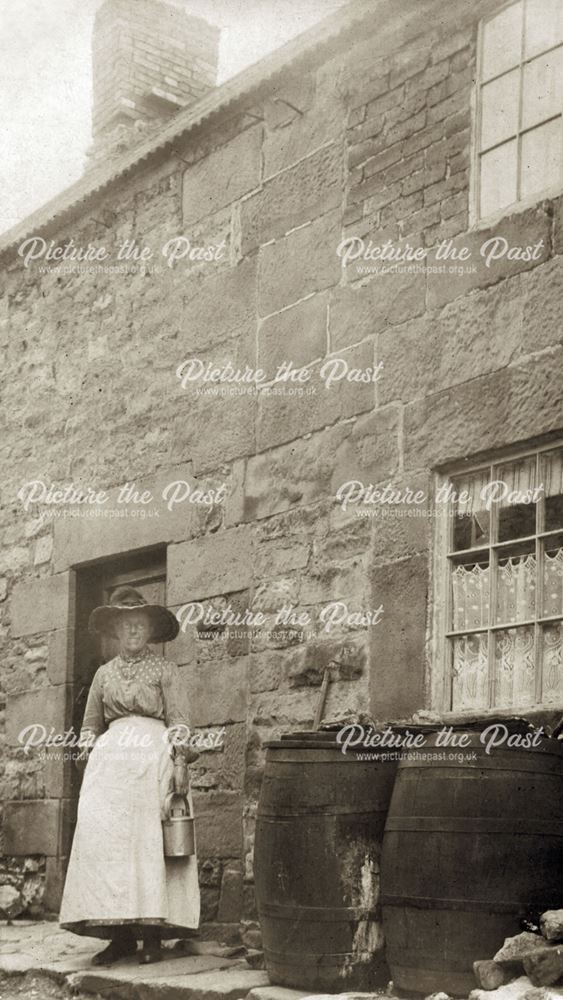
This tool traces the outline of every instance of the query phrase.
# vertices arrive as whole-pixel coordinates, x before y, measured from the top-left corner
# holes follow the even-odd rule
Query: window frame
[[[472,89],[471,170],[470,180],[469,219],[470,228],[476,230],[490,227],[510,215],[518,213],[535,206],[540,202],[560,196],[563,192],[563,164],[560,179],[557,183],[545,187],[531,195],[517,200],[493,212],[486,215],[480,213],[481,188],[481,160],[480,139],[482,119],[482,99],[481,94],[484,84],[482,79],[483,65],[484,30],[487,23],[518,2],[525,4],[526,0],[508,0],[491,14],[479,19],[477,39],[475,84]],[[561,140],[563,148],[563,103],[560,113],[527,129],[521,129],[522,119],[523,66],[537,58],[562,46],[562,42],[528,59],[523,58],[523,44],[521,49],[520,60],[516,67],[520,73],[519,84],[519,114],[516,140],[518,147],[517,158],[517,188],[521,185],[520,175],[522,135],[558,118],[560,122]],[[488,84],[511,71],[507,70],[489,79]],[[488,152],[504,144],[509,140],[504,140],[488,148]],[[522,40],[525,32],[525,19],[523,15]]]
[[[429,645],[430,659],[430,671],[429,686],[432,710],[438,712],[446,719],[460,719],[478,716],[482,718],[521,715],[527,716],[542,712],[563,712],[563,700],[548,704],[536,700],[532,705],[496,706],[479,709],[453,709],[451,700],[450,633],[457,631],[450,628],[451,616],[451,570],[449,556],[453,552],[452,543],[453,532],[452,501],[440,505],[434,519],[433,558],[431,564],[431,590],[433,607],[430,619],[432,632]],[[456,478],[491,467],[513,463],[551,451],[563,450],[563,436],[558,436],[548,441],[511,448],[468,461],[460,461],[435,472],[434,487],[436,492]],[[546,532],[543,524],[538,529],[537,520],[534,534],[538,585],[534,624],[535,636],[534,659],[537,668],[538,643],[537,632],[544,622],[563,620],[563,616],[541,616],[542,567],[538,558],[542,539],[563,535],[563,527]],[[524,626],[523,622],[494,624],[476,630],[467,630],[462,634],[491,633]],[[533,536],[526,536],[501,543],[491,538],[486,547],[488,552],[499,551],[493,546],[505,546],[507,550]],[[541,671],[536,671],[536,692],[541,684]],[[491,668],[491,650],[489,646],[489,672]],[[490,672],[488,681],[491,686]]]

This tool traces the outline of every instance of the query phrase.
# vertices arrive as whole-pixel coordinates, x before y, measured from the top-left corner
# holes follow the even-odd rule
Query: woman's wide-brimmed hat
[[[109,604],[100,606],[94,609],[90,615],[88,628],[92,632],[116,637],[115,626],[118,619],[123,613],[141,610],[145,612],[151,623],[151,643],[171,642],[179,633],[179,623],[175,615],[164,606],[148,603],[140,592],[131,587],[124,587],[115,591],[111,596]]]

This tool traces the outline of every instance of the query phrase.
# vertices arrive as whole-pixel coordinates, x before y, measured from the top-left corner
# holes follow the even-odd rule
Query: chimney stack
[[[184,107],[195,102],[216,85],[218,54],[219,30],[201,18],[187,14],[180,1],[177,5],[159,0],[105,0],[95,19],[93,42],[93,131],[94,145],[90,155],[95,159],[126,148]]]

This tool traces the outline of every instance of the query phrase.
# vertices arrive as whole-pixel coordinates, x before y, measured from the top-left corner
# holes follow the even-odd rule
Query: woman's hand
[[[173,783],[174,791],[175,793],[183,796],[187,796],[189,791],[189,777],[187,764],[179,757],[177,757],[174,762]]]
[[[87,764],[89,757],[89,751],[85,749],[75,756],[75,763],[81,775],[83,774]]]

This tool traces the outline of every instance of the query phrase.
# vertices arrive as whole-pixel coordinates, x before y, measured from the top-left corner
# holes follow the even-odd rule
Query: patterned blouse
[[[184,685],[177,665],[146,648],[139,653],[129,656],[120,655],[98,668],[90,687],[80,736],[84,737],[92,735],[96,738],[104,732],[111,721],[125,716],[138,715],[162,719],[167,727],[179,724],[189,726]],[[184,729],[180,734],[185,737],[189,735]],[[180,745],[177,749],[181,753],[183,749]]]

